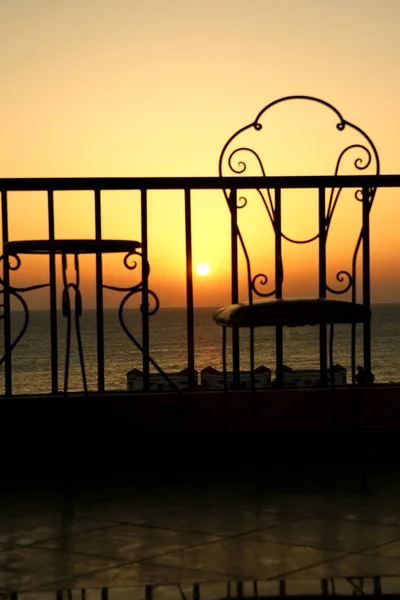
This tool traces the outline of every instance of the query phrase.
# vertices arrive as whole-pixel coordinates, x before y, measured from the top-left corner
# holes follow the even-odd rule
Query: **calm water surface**
[[[16,393],[50,393],[50,342],[49,313],[45,311],[32,311],[28,330],[13,353],[13,388]],[[373,371],[377,382],[400,381],[400,304],[373,305],[372,315],[372,357]],[[150,319],[151,354],[163,369],[169,372],[179,371],[187,365],[186,326],[186,309],[160,308],[159,312]],[[105,330],[105,366],[106,390],[126,390],[126,373],[134,367],[142,368],[141,356],[120,327],[116,310],[106,310],[104,314]],[[195,366],[198,371],[209,365],[221,370],[221,329],[213,322],[212,315],[215,308],[195,308]],[[304,327],[284,330],[284,363],[294,368],[318,368],[318,327]],[[95,311],[85,310],[81,320],[83,346],[89,387],[94,390],[97,386],[96,321]],[[256,330],[256,365],[264,364],[274,370],[275,366],[274,330],[267,328]],[[350,369],[350,328],[346,326],[335,326],[334,361]],[[81,390],[82,386],[75,337],[73,343],[70,370],[70,390]],[[60,387],[62,387],[65,353],[65,319],[59,314],[59,359]],[[126,321],[131,332],[140,338],[141,332],[141,323],[139,310],[126,310]],[[241,369],[248,369],[248,334],[244,333],[241,342],[242,350]],[[20,329],[23,318],[22,313],[12,312],[13,336]],[[362,354],[361,336],[359,335],[357,350],[357,362],[361,362]],[[4,366],[0,374],[0,390],[4,393]],[[3,327],[2,321],[0,327],[2,337]]]

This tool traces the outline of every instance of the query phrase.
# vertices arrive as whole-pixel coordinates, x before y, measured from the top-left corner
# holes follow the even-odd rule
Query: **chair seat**
[[[249,304],[232,304],[218,310],[213,316],[217,324],[226,327],[251,327],[284,325],[293,327],[298,326],[324,324],[355,323],[363,322],[367,315],[363,305],[346,301],[318,298],[311,299],[278,299]]]

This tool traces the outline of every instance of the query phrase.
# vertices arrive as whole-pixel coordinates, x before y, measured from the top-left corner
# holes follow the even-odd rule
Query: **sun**
[[[196,266],[196,270],[199,275],[204,276],[208,275],[209,274],[211,269],[210,268],[209,264],[205,263],[200,263]]]

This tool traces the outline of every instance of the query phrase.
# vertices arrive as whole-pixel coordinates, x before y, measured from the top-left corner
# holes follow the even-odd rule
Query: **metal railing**
[[[13,395],[12,351],[21,336],[13,340],[11,334],[11,296],[18,295],[26,312],[26,322],[22,336],[29,322],[29,310],[21,294],[34,288],[14,288],[9,273],[19,268],[18,256],[7,254],[7,245],[10,241],[9,228],[9,193],[41,191],[47,193],[48,241],[55,242],[54,193],[60,191],[92,191],[94,201],[95,241],[102,242],[102,192],[108,190],[140,190],[141,234],[142,281],[135,289],[125,288],[126,294],[141,293],[142,340],[138,345],[143,355],[143,367],[144,389],[149,389],[149,378],[151,361],[151,343],[149,327],[151,312],[148,308],[150,295],[158,301],[155,291],[149,290],[147,281],[148,245],[148,192],[152,190],[184,190],[185,259],[186,269],[186,328],[187,364],[190,389],[195,387],[195,355],[192,253],[192,190],[228,190],[233,200],[230,204],[231,234],[231,300],[236,303],[239,299],[239,283],[238,264],[240,249],[238,245],[237,210],[238,190],[267,189],[274,194],[275,209],[279,228],[275,232],[275,276],[277,284],[275,296],[282,297],[281,280],[282,267],[280,218],[281,204],[281,191],[288,189],[318,189],[319,205],[319,231],[315,239],[319,237],[319,287],[320,297],[326,296],[326,218],[325,199],[327,190],[351,188],[361,190],[359,200],[363,203],[361,236],[363,265],[363,302],[366,309],[370,308],[369,204],[372,190],[391,187],[400,187],[400,175],[253,177],[223,177],[119,178],[48,178],[0,179],[1,202],[3,275],[2,280],[4,339],[4,354],[1,360],[5,370],[5,396]],[[50,303],[51,389],[52,395],[60,392],[58,368],[57,293],[55,252],[49,250],[49,281],[43,286],[48,286]],[[103,280],[102,253],[100,249],[95,252],[96,256],[95,270],[97,330],[97,392],[105,392],[103,295],[104,287]],[[364,366],[367,372],[371,369],[371,336],[369,318],[364,322]],[[233,340],[233,366],[236,373],[239,369],[239,335],[236,331]],[[283,357],[281,332],[277,330],[277,373],[281,372]],[[320,343],[321,371],[326,364],[326,338],[321,330]],[[10,264],[11,256],[17,259],[17,263]]]

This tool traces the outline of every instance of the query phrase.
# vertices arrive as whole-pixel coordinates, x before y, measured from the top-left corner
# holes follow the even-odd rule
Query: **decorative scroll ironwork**
[[[14,292],[10,291],[10,294],[18,300],[21,304],[23,308],[24,314],[24,322],[20,331],[14,340],[11,344],[10,349],[10,353],[17,346],[19,342],[23,337],[28,327],[29,323],[29,310],[27,304],[23,298],[18,292]],[[4,311],[4,302],[0,306],[0,320],[3,320],[5,318]],[[0,358],[0,366],[2,366],[6,358],[5,352]],[[0,291],[0,295],[4,296],[4,287]]]
[[[342,150],[337,160],[334,175],[339,175],[345,159],[355,151],[359,151],[357,156],[353,160],[353,165],[356,170],[361,171],[367,169],[374,161],[376,174],[379,174],[380,167],[378,154],[372,141],[363,130],[343,118],[340,112],[331,104],[321,99],[309,96],[297,95],[282,98],[274,101],[265,106],[259,113],[254,121],[240,129],[228,139],[222,150],[219,162],[219,176],[229,175],[224,172],[224,165],[228,166],[230,173],[238,175],[249,175],[249,161],[256,165],[257,175],[263,176],[267,175],[263,160],[257,151],[247,146],[241,145],[230,151],[233,142],[245,132],[252,129],[259,132],[263,129],[263,125],[260,121],[263,115],[274,106],[292,100],[305,100],[314,102],[324,106],[334,113],[338,119],[336,126],[338,131],[343,131],[347,128],[357,133],[365,140],[365,144],[355,143],[348,146]],[[260,189],[256,190],[261,198],[269,218],[275,236],[279,236],[289,242],[299,244],[307,244],[317,240],[320,236],[320,232],[306,239],[295,239],[289,236],[282,231],[277,231],[275,208],[271,192],[268,187],[265,192]],[[340,270],[336,275],[336,280],[341,283],[346,281],[346,285],[340,290],[326,283],[326,290],[334,294],[343,294],[355,287],[355,265],[363,234],[361,230],[354,252],[352,263],[352,275],[346,270]],[[257,288],[257,282],[266,285],[269,279],[267,275],[262,272],[252,277],[249,257],[243,237],[238,228],[238,238],[244,254],[247,265],[249,291],[254,292],[257,296],[266,297],[275,295],[276,290],[266,293]],[[332,219],[342,188],[335,189],[332,187],[325,216],[325,244]],[[248,205],[248,197],[243,195],[239,196],[240,203],[234,208],[229,201],[230,197],[230,190],[224,190],[225,197],[228,203],[230,210],[243,208]],[[371,208],[375,195],[375,188],[369,188],[369,209]],[[355,199],[362,202],[362,190],[358,189],[355,193]],[[281,283],[283,282],[283,268],[280,269]],[[282,264],[282,257],[277,257],[277,262]]]
[[[123,330],[129,339],[143,355],[145,352],[143,347],[129,330],[124,317],[124,310],[128,301],[137,294],[143,292],[143,280],[137,284],[129,287],[122,287],[103,284],[103,288],[126,293],[122,299],[118,311],[119,320]],[[147,296],[153,299],[154,303],[154,307],[140,305],[140,312],[146,311],[149,316],[153,316],[158,312],[160,304],[159,298],[153,290],[147,289]],[[151,356],[147,355],[149,362],[164,378],[176,392],[181,393],[181,391],[171,379]],[[125,267],[131,270],[135,270],[138,266],[136,260],[131,264],[128,262],[131,257],[138,256],[143,260],[141,252],[137,251],[126,254],[123,261]],[[150,273],[150,264],[146,262],[144,271],[146,280]]]
[[[342,289],[340,290],[336,290],[332,288],[327,284],[326,285],[326,289],[330,292],[334,294],[343,294],[347,292],[353,285],[353,276],[347,271],[340,271],[336,274],[336,278],[338,282],[343,282],[346,277],[348,281],[348,282],[346,286]]]
[[[84,394],[88,395],[88,389],[84,358],[80,321],[82,314],[82,299],[80,287],[80,281],[79,252],[70,252],[74,258],[75,280],[69,281],[67,275],[67,258],[68,252],[62,250],[61,254],[62,262],[62,279],[63,283],[62,298],[62,314],[66,319],[66,346],[64,376],[64,394],[68,393],[72,331],[72,305],[74,305],[75,328]],[[118,313],[121,326],[127,336],[140,352],[144,354],[144,349],[129,330],[124,318],[124,309],[128,300],[138,293],[143,293],[143,279],[140,282],[128,287],[124,287],[102,284],[102,288],[122,292],[126,292],[120,304]],[[8,286],[8,293],[20,302],[24,311],[24,322],[20,331],[10,346],[10,353],[16,347],[28,329],[30,319],[28,306],[21,293],[36,290],[50,286],[50,282],[24,287]],[[140,305],[141,312],[147,311],[148,315],[152,316],[158,311],[160,304],[158,297],[152,290],[147,290],[146,295],[154,301],[154,307]],[[18,253],[13,254],[9,253],[0,257],[0,261],[4,261],[4,257],[8,257],[8,268],[12,271],[17,271],[21,266],[21,259]],[[130,258],[138,256],[142,258],[140,251],[129,252],[124,256],[123,263],[128,270],[135,270],[137,265],[136,259],[130,264]],[[153,359],[148,355],[149,362],[168,382],[175,391],[181,393],[176,385]],[[147,281],[150,271],[149,264],[147,263],[142,271],[142,275]],[[0,294],[4,296],[5,292],[4,280],[0,275],[0,283],[2,287]],[[4,302],[0,307],[0,320],[4,318]],[[6,351],[0,359],[0,367],[6,360]],[[71,298],[72,292],[74,296],[74,302]]]
[[[5,256],[9,257],[8,258],[8,269],[11,271],[17,271],[21,266],[21,260],[18,254],[13,254],[9,253],[6,255],[0,256],[0,263],[4,261]],[[9,286],[10,294],[15,295],[15,292],[25,292],[32,291],[44,288],[49,287],[50,283],[46,283],[42,284],[37,284],[30,286],[21,287]],[[4,288],[5,286],[3,278],[0,275],[0,284],[3,288],[2,293],[4,293]],[[16,264],[10,263],[10,259],[14,259]]]
[[[44,284],[40,284],[24,287],[8,286],[8,294],[19,301],[22,306],[24,314],[24,322],[20,331],[10,345],[10,352],[12,352],[24,336],[28,328],[30,319],[28,305],[20,293],[41,289],[49,286],[51,284],[48,283]],[[21,266],[21,260],[18,255],[8,254],[6,258],[8,258],[8,269],[11,271],[17,271]],[[5,286],[3,277],[0,274],[0,284],[1,286],[0,295],[4,296],[5,292]],[[0,314],[0,320],[5,319],[4,310],[4,302],[0,306],[1,311]],[[6,350],[0,358],[0,367],[6,361]],[[0,256],[0,263],[4,263],[5,256]],[[12,259],[16,262],[14,263],[10,260]]]
[[[262,297],[270,297],[274,295],[275,293],[275,288],[273,291],[269,292],[263,292],[259,289],[257,289],[257,283],[258,283],[263,286],[267,285],[268,283],[268,276],[262,273],[257,273],[259,274],[254,275],[251,280],[251,289],[255,292],[257,296]]]

